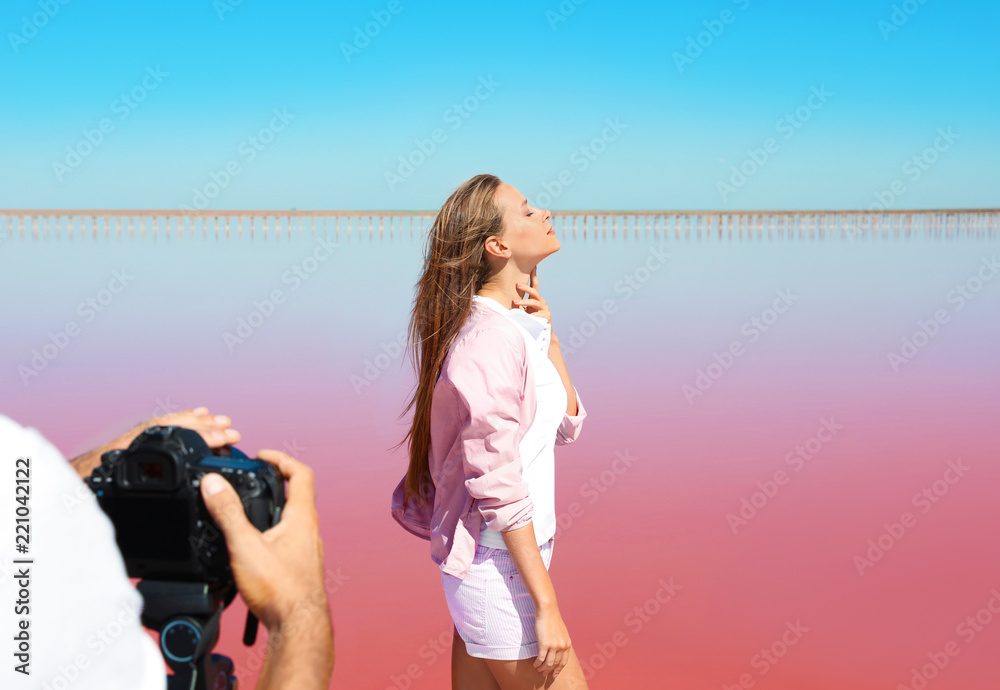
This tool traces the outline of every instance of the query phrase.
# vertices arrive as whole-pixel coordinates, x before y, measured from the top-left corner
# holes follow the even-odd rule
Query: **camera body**
[[[96,495],[98,503],[114,524],[116,537],[129,577],[153,580],[201,582],[230,582],[232,578],[224,535],[208,512],[200,493],[200,480],[208,472],[218,472],[232,484],[240,498],[249,521],[262,532],[277,523],[285,501],[284,479],[271,463],[250,458],[234,447],[226,447],[213,451],[196,431],[176,426],[154,426],[148,428],[133,441],[127,449],[111,451],[102,455],[102,463],[87,479],[87,484]]]

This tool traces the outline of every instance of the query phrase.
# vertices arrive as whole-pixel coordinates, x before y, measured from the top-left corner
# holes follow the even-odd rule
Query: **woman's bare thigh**
[[[515,661],[495,660],[485,660],[501,690],[536,690],[540,689],[551,690],[588,690],[588,686],[583,674],[582,668],[573,648],[570,648],[571,657],[557,678],[553,679],[551,675],[543,676],[534,666],[535,657]]]
[[[453,628],[452,665],[452,690],[501,690],[500,686],[494,678],[487,664],[485,659],[470,656],[467,652],[465,644],[457,630]]]

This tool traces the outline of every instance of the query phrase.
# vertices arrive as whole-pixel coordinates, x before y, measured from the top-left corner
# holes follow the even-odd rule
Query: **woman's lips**
[[[549,230],[547,234],[555,234],[554,231],[555,230]]]

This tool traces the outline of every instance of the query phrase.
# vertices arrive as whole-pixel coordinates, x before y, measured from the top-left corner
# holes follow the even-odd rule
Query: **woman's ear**
[[[511,254],[511,250],[510,249],[499,236],[489,236],[485,242],[485,251],[489,254],[502,258],[509,258]]]

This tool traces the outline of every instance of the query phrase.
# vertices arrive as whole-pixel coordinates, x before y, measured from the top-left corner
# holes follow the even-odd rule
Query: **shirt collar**
[[[551,324],[543,317],[532,315],[519,308],[506,309],[497,301],[492,298],[473,294],[473,302],[495,311],[505,316],[523,328],[537,344],[542,352],[547,352],[551,336]]]

